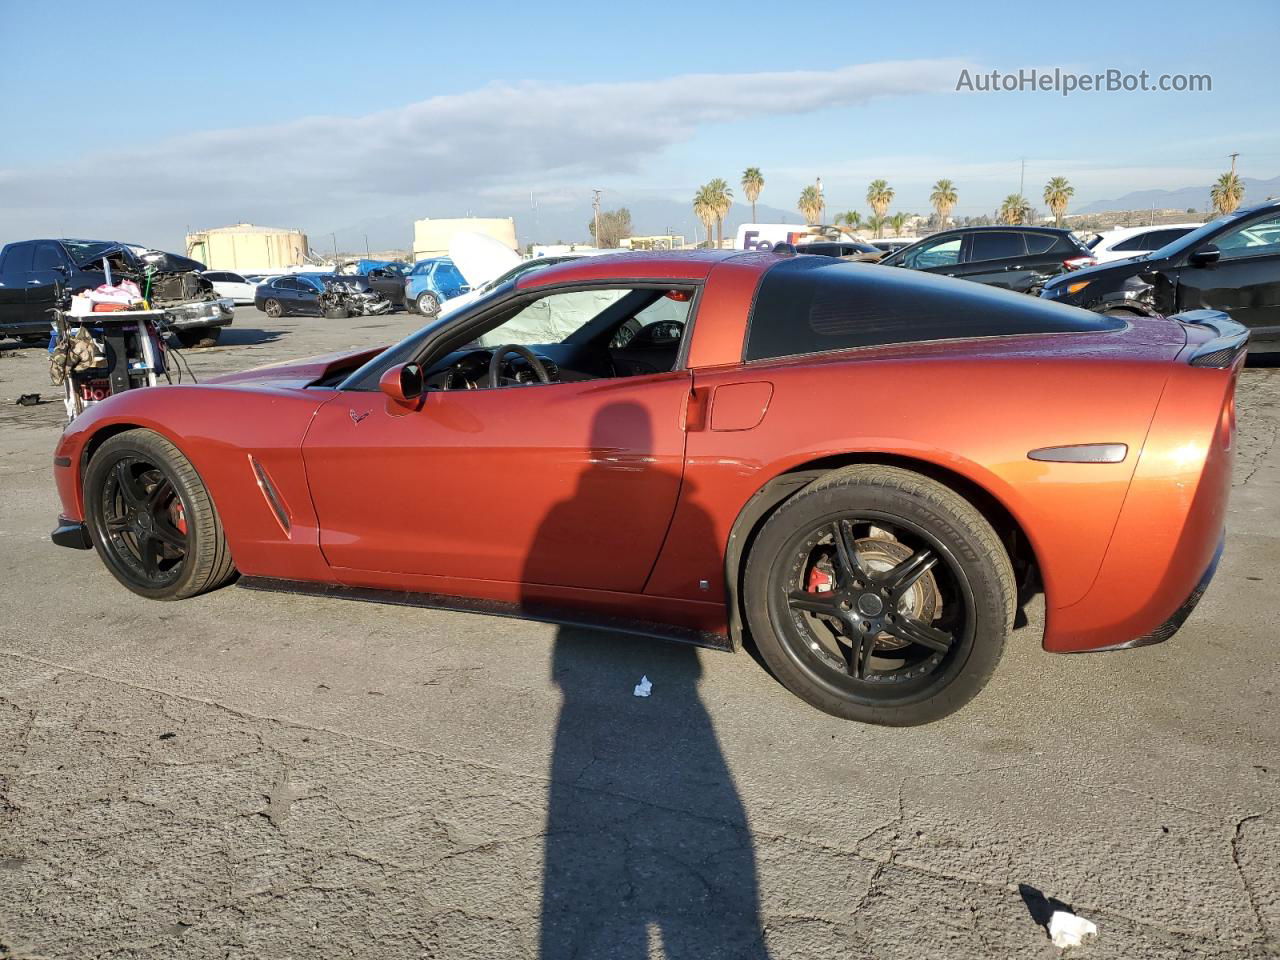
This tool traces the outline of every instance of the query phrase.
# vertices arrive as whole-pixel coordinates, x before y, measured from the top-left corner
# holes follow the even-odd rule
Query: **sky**
[[[766,180],[761,202],[792,212],[802,187],[821,176],[829,210],[866,209],[866,185],[879,176],[896,189],[893,210],[927,213],[931,183],[944,176],[956,183],[959,215],[989,213],[1021,184],[1035,204],[1048,177],[1065,175],[1074,186],[1076,206],[1142,189],[1173,189],[1212,182],[1239,152],[1238,172],[1264,180],[1280,174],[1280,74],[1274,66],[1280,2],[1237,0],[1221,18],[1202,3],[1030,5],[982,3],[571,3],[223,3],[198,7],[136,0],[127,5],[0,0],[0,243],[38,236],[89,236],[181,249],[186,231],[244,221],[304,230],[352,249],[353,237],[369,233],[373,245],[409,246],[413,219],[429,216],[515,216],[521,240],[582,239],[596,187],[606,208],[662,209],[665,222],[635,222],[638,233],[695,230],[690,200],[698,185],[719,175],[736,188],[744,167],[759,166]],[[1042,70],[1209,74],[1212,92],[974,92],[955,89],[962,74]]]

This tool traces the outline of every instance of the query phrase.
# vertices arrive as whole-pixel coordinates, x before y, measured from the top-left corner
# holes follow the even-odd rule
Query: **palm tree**
[[[1005,223],[1011,225],[1018,225],[1026,223],[1032,216],[1032,211],[1029,202],[1020,194],[1009,194],[1002,204],[999,213],[1000,219]]]
[[[804,187],[797,203],[798,210],[805,218],[809,225],[817,222],[822,210],[823,204],[822,198],[815,184]]]
[[[1043,198],[1055,218],[1055,224],[1060,228],[1063,223],[1063,217],[1067,208],[1069,200],[1074,194],[1074,190],[1065,177],[1052,177],[1044,187]]]
[[[934,185],[930,198],[930,202],[933,206],[937,217],[938,227],[941,229],[945,227],[946,221],[957,202],[957,192],[953,183],[948,179],[939,179]]]
[[[1237,174],[1233,171],[1220,175],[1210,192],[1210,197],[1214,207],[1219,215],[1229,214],[1237,208],[1243,199],[1245,190],[1244,186]]]
[[[716,220],[716,201],[709,187],[709,183],[699,188],[693,200],[693,208],[696,215],[705,227],[708,245],[711,245],[712,227]]]
[[[765,184],[761,171],[756,167],[749,167],[742,173],[741,185],[746,199],[750,202],[752,209],[752,222],[756,222],[756,202]]]
[[[888,223],[892,228],[895,235],[900,236],[904,229],[909,216],[906,212],[898,212],[888,218]]]
[[[874,232],[876,237],[882,236],[883,229],[887,222],[887,218],[879,214],[873,214],[865,220],[865,224],[868,229]]]
[[[850,210],[842,213],[837,213],[834,220],[836,226],[845,225],[848,229],[844,231],[852,235],[862,226],[862,217],[860,213],[854,210]]]
[[[706,185],[709,191],[715,213],[716,233],[716,249],[720,249],[723,245],[723,231],[724,219],[731,209],[733,193],[728,184],[723,178],[715,178]]]
[[[894,197],[894,191],[884,179],[875,179],[868,187],[866,197],[868,203],[872,208],[876,218],[881,221],[881,230],[885,222],[885,214]],[[876,235],[879,236],[879,229]]]

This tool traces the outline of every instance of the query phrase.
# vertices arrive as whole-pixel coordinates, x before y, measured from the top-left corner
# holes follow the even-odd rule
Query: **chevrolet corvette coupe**
[[[704,252],[593,257],[527,273],[389,347],[249,370],[201,384],[121,392],[72,421],[57,445],[54,472],[63,510],[53,541],[96,551],[112,574],[134,593],[160,600],[187,598],[238,578],[247,587],[518,616],[691,641],[732,651],[750,637],[780,683],[814,706],[846,719],[900,725],[928,722],[958,709],[982,689],[998,663],[1020,604],[1044,591],[1046,651],[1075,652],[1139,646],[1168,640],[1199,601],[1220,556],[1231,470],[1235,389],[1248,331],[1214,310],[1169,317],[1115,317],[919,272],[784,253]]]

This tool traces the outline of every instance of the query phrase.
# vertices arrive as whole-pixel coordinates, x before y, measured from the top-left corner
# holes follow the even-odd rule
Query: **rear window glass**
[[[938,277],[927,273],[813,257],[796,257],[771,268],[762,279],[750,320],[744,359],[750,361],[890,344],[959,338],[1004,336],[1017,334],[1103,331],[1123,327],[1123,321],[1076,308],[971,282]]]

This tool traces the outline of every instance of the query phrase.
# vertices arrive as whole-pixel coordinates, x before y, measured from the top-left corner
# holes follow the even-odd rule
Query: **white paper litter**
[[[646,676],[642,676],[641,680],[635,687],[633,693],[635,697],[649,697],[652,689],[652,683]]]
[[[1061,949],[1082,944],[1085,938],[1097,935],[1097,926],[1092,922],[1067,911],[1057,910],[1051,915],[1048,927],[1049,934],[1054,944]]]

